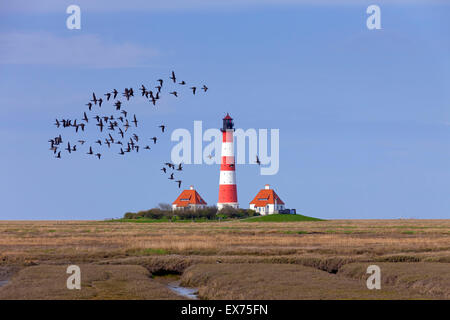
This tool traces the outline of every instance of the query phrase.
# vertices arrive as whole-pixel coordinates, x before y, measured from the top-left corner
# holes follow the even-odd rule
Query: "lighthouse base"
[[[224,208],[225,207],[231,207],[235,209],[238,209],[239,208],[239,204],[237,203],[217,203],[218,210],[220,210]]]

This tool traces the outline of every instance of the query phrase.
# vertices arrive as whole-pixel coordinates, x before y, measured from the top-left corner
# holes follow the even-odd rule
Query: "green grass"
[[[209,220],[205,218],[189,219],[178,219],[174,221],[170,219],[166,218],[158,219],[140,218],[134,219],[130,219],[120,218],[122,219],[117,219],[107,220],[104,222],[121,222],[142,223],[154,223],[169,222],[178,223],[205,222],[219,222],[219,221],[218,219],[214,220]],[[225,221],[229,221],[229,219],[221,219],[220,221]]]
[[[243,219],[240,221],[249,222],[287,222],[308,221],[324,221],[321,219],[315,218],[301,215],[287,214],[274,214],[272,215],[260,216]]]
[[[148,223],[165,222],[170,222],[170,220],[166,219],[149,219],[145,218],[135,219],[127,219],[121,218],[123,219],[118,219],[106,220],[106,222],[123,222],[142,223]]]

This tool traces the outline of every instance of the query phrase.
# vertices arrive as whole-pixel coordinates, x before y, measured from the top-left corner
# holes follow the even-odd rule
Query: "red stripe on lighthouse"
[[[223,131],[223,142],[233,142],[233,131],[231,130],[226,130],[228,131]]]
[[[220,171],[235,171],[235,160],[234,156],[223,156],[222,158]]]
[[[219,185],[219,203],[237,203],[237,189],[236,185]]]

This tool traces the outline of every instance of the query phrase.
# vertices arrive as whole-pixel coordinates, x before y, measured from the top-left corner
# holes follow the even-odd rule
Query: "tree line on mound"
[[[233,219],[240,219],[261,215],[252,209],[237,209],[230,207],[225,207],[220,210],[215,206],[208,206],[203,209],[189,210],[177,210],[173,211],[171,205],[162,203],[160,203],[157,208],[151,208],[153,209],[139,211],[135,213],[131,212],[124,213],[124,219],[161,219],[174,221],[179,220],[186,220],[199,219],[210,220]]]

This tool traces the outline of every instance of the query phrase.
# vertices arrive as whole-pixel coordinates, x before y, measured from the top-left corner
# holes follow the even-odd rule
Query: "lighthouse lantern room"
[[[226,116],[223,120],[223,126],[221,130],[222,132],[226,132],[228,130],[234,131],[234,126],[233,119],[229,116],[228,112]]]

